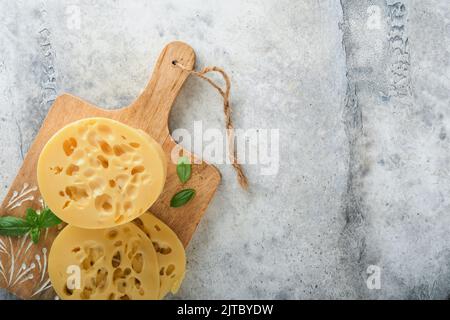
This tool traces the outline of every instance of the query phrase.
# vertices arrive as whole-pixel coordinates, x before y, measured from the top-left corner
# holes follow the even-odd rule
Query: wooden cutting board
[[[131,126],[145,131],[161,144],[167,155],[168,165],[167,179],[163,193],[151,209],[155,214],[175,231],[185,246],[188,244],[197,226],[216,190],[221,179],[220,173],[215,167],[204,162],[193,166],[191,179],[182,187],[176,173],[176,165],[170,160],[172,150],[177,145],[170,135],[168,125],[168,120],[172,106],[183,84],[188,77],[188,73],[175,66],[172,61],[177,61],[189,68],[193,68],[195,63],[195,53],[191,47],[181,42],[172,42],[165,47],[160,55],[153,72],[152,78],[140,96],[129,106],[116,110],[106,110],[90,104],[76,97],[65,94],[56,99],[26,156],[21,168],[0,208],[0,215],[24,216],[26,208],[40,209],[43,204],[37,185],[36,168],[39,155],[43,147],[51,136],[58,130],[71,122],[88,117],[105,117],[117,120]],[[33,245],[28,235],[18,238],[0,237],[0,286],[25,299],[54,299],[55,295],[47,273],[47,261],[52,242],[58,232],[57,228],[52,228],[43,235],[38,245]],[[170,199],[177,192],[185,188],[195,188],[197,196],[182,208],[170,208]],[[183,150],[187,156],[191,154]]]

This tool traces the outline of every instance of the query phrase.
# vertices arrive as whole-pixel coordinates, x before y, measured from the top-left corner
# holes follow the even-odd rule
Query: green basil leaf
[[[189,163],[189,159],[186,157],[180,157],[178,161],[177,168],[177,174],[181,182],[184,183],[188,181],[191,175],[191,164]]]
[[[32,226],[38,226],[39,222],[39,216],[34,209],[30,208],[29,207],[26,211],[26,218],[25,218],[28,223]]]
[[[41,229],[38,227],[34,227],[36,228],[32,228],[30,232],[31,239],[34,244],[37,244],[39,241],[40,236],[41,232]]]
[[[62,222],[50,209],[46,208],[43,209],[40,214],[31,208],[27,208],[25,219],[12,216],[8,216],[0,217],[0,235],[9,236],[21,236],[29,233],[32,240],[36,245],[39,240],[41,233],[41,229],[48,228],[59,224]]]
[[[49,228],[57,225],[63,222],[48,208],[46,208],[41,211],[39,218],[39,224],[40,228]]]
[[[195,196],[195,190],[193,189],[185,189],[175,194],[172,198],[170,204],[170,206],[176,208],[176,207],[180,207],[184,205],[189,201]]]
[[[24,235],[30,231],[31,227],[30,223],[27,221],[21,218],[10,216],[3,216],[5,217],[0,217],[0,235],[9,236],[19,236]]]

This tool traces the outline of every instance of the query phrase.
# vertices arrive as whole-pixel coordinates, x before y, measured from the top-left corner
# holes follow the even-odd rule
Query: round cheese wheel
[[[144,132],[107,118],[88,118],[71,123],[56,133],[43,148],[38,161],[37,174],[39,189],[44,201],[57,216],[69,224],[80,227],[93,229],[113,227],[130,221],[142,214],[156,201],[163,189],[166,177],[167,165],[164,153],[160,145]]]
[[[159,295],[159,288],[160,282],[158,261],[152,243],[144,233],[133,224],[130,223],[116,227],[102,230],[84,229],[72,226],[66,226],[55,239],[52,245],[49,256],[48,272],[52,284],[56,292],[61,299],[74,300],[130,300],[157,299]]]
[[[174,295],[178,290],[184,278],[186,267],[186,259],[184,246],[172,229],[165,224],[151,213],[145,213],[133,221],[141,230],[143,230],[153,243],[157,256],[159,267],[160,283],[160,291],[159,298],[162,299],[167,293],[172,292]]]

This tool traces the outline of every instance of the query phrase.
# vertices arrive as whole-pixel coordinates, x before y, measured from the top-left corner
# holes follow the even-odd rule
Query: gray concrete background
[[[258,165],[245,166],[252,186],[249,193],[243,193],[236,185],[234,173],[229,166],[221,165],[223,181],[187,252],[188,272],[177,298],[251,298],[309,299],[448,298],[450,291],[450,138],[449,84],[450,80],[450,2],[443,0],[382,1],[378,0],[305,1],[124,1],[71,0],[17,1],[7,0],[0,4],[0,179],[2,199],[55,96],[67,91],[98,105],[113,108],[129,104],[146,84],[151,68],[164,44],[175,39],[187,42],[197,51],[197,67],[214,64],[229,70],[233,83],[232,96],[236,128],[280,128],[280,170],[276,176],[261,176]],[[221,102],[215,91],[197,79],[189,79],[176,102],[171,119],[171,127],[192,129],[194,120],[202,120],[205,127],[222,128]],[[366,285],[368,265],[381,267],[381,290],[369,290]],[[80,13],[79,29],[73,18],[78,9]],[[0,290],[0,299],[14,298]]]

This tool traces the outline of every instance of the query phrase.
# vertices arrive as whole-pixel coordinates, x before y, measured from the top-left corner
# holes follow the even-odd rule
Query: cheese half
[[[44,201],[57,216],[69,224],[80,227],[97,229],[111,227],[129,222],[143,213],[156,201],[163,189],[167,168],[166,158],[160,145],[144,132],[107,118],[88,118],[71,123],[56,133],[43,148],[38,161],[37,174],[39,189]]]
[[[124,225],[104,230],[83,229],[75,227],[69,225],[63,229],[54,241],[50,251],[48,270],[52,285],[59,297],[66,300],[126,300],[157,299],[159,295],[159,286],[160,282],[158,261],[152,243],[144,233],[133,224],[129,223]]]
[[[160,293],[159,298],[162,299],[167,293],[172,292],[174,295],[178,290],[184,278],[186,267],[186,259],[184,247],[179,239],[172,229],[165,224],[151,213],[146,213],[133,221],[152,241],[156,251],[158,262],[160,268],[159,272],[160,278]]]

